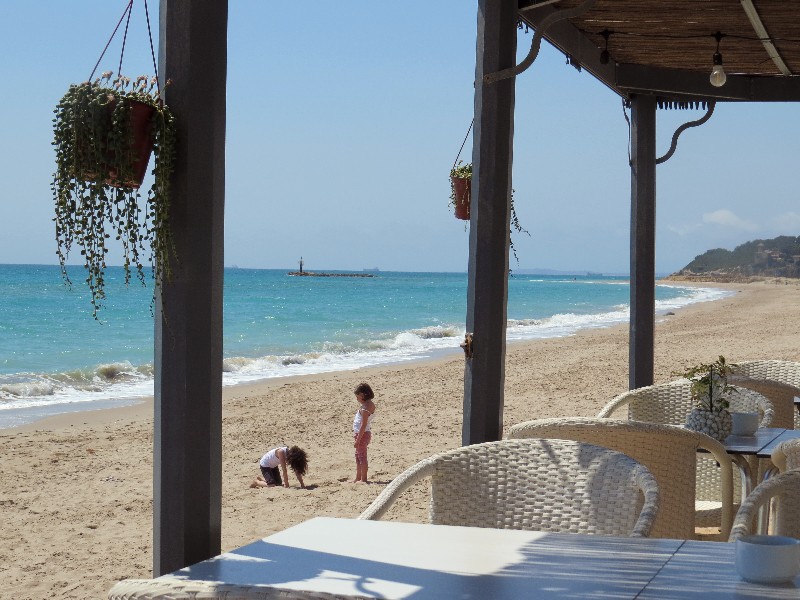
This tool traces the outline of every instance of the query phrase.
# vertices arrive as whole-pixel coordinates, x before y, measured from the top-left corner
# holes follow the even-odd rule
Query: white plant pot
[[[732,427],[732,419],[728,409],[723,409],[711,411],[704,409],[694,408],[687,417],[686,428],[706,434],[721,442],[730,435]]]

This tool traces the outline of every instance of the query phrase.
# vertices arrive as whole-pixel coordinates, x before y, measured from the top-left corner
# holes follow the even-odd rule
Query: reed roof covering
[[[544,38],[566,54],[572,64],[589,71],[623,97],[638,93],[654,93],[666,97],[725,100],[781,101],[800,100],[800,12],[800,2],[780,0],[596,0],[585,12],[558,22],[544,29]],[[547,16],[564,9],[572,9],[586,4],[585,0],[519,0],[519,13],[522,20],[535,29]],[[708,80],[717,46],[716,32],[722,35],[719,46],[728,80],[724,86],[715,89]],[[608,63],[600,61],[606,42],[603,31],[607,36]]]

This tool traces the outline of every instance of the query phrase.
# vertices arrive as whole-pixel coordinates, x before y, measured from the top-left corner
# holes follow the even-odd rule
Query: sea
[[[400,363],[458,353],[465,332],[467,273],[439,273],[364,271],[372,277],[296,277],[283,270],[226,268],[224,274],[223,385],[228,386],[261,380]],[[93,318],[82,267],[70,267],[71,287],[65,285],[58,266],[0,264],[0,429],[26,424],[54,414],[128,405],[153,394],[153,346],[152,283],[125,285],[122,267],[110,267],[106,274],[107,299],[97,321]],[[629,321],[629,283],[627,277],[597,275],[573,276],[512,274],[509,279],[507,342],[572,335],[582,329],[606,327]],[[669,283],[656,286],[656,310],[661,315],[690,304],[718,300],[731,292],[713,288],[688,287]]]

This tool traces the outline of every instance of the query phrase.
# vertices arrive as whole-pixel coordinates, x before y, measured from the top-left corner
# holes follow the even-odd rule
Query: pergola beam
[[[784,77],[750,76],[728,74],[725,85],[718,88],[710,85],[709,73],[623,64],[619,64],[616,70],[615,88],[624,95],[639,93],[657,94],[666,96],[677,95],[693,97],[700,100],[768,102],[800,102],[800,76]]]
[[[578,29],[567,20],[555,22],[544,31],[547,41],[563,52],[571,57],[575,64],[588,71],[598,80],[610,88],[616,93],[620,93],[615,86],[615,66],[612,60],[605,64],[600,63],[601,50],[593,43]],[[527,7],[519,9],[519,16],[534,29],[549,15],[553,13],[558,9],[545,5],[537,5],[537,7]]]
[[[791,71],[785,63],[771,40],[771,37],[767,31],[752,1],[753,0],[740,0],[745,13],[766,51],[779,71],[784,75],[792,75]]]

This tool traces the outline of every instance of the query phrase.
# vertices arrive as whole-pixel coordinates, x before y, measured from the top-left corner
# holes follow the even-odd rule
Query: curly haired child
[[[275,448],[263,455],[259,462],[262,476],[257,476],[250,485],[251,488],[282,486],[289,488],[287,470],[287,463],[298,479],[301,488],[305,488],[303,477],[307,470],[308,460],[306,452],[297,446],[288,447],[284,446]]]

